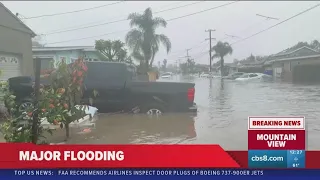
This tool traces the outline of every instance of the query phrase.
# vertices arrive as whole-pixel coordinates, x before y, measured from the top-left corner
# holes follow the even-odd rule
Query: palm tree
[[[223,42],[219,41],[216,45],[212,47],[212,49],[215,53],[213,57],[214,58],[218,58],[219,56],[220,60],[220,64],[221,78],[224,74],[223,75],[224,67],[224,57],[229,54],[231,55],[233,51],[233,50],[229,43],[225,42]]]
[[[168,54],[171,49],[171,44],[170,40],[166,35],[162,34],[156,34],[155,30],[159,27],[166,27],[167,23],[163,18],[157,17],[153,17],[152,13],[151,8],[147,8],[143,14],[133,13],[128,16],[128,18],[130,21],[130,26],[135,28],[128,32],[125,38],[125,40],[128,46],[132,51],[132,56],[136,59],[140,61],[140,66],[143,70],[143,73],[146,74],[149,69],[152,65],[156,54],[159,50],[160,42],[166,49]]]

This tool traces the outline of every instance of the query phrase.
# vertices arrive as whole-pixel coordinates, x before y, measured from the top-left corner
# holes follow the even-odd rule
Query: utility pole
[[[186,58],[189,59],[190,55],[189,57],[189,51],[192,49],[186,49],[187,53],[187,54]]]
[[[205,39],[208,40],[209,40],[210,44],[209,42],[209,65],[210,63],[209,68],[209,72],[211,72],[212,66],[212,49],[211,51],[212,45],[212,39],[215,40],[215,38],[212,38],[212,32],[216,30],[209,29],[207,30],[205,30],[205,32],[209,32],[209,39]]]
[[[35,81],[34,90],[35,96],[34,107],[37,107],[38,105],[39,98],[40,94],[40,78],[41,64],[41,60],[38,58],[36,58],[35,61]],[[37,108],[36,111],[34,113],[32,123],[32,143],[37,144],[38,140],[38,133],[39,115],[39,111]]]

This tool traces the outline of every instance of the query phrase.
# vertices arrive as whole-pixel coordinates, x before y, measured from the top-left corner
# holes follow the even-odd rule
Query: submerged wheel
[[[149,104],[142,108],[142,113],[146,113],[147,115],[154,116],[154,115],[157,116],[162,115],[164,112],[164,107],[159,104]]]
[[[33,108],[33,106],[34,106],[32,102],[28,101],[24,102],[23,101],[20,105],[18,110],[21,112],[24,112],[28,110],[29,109]]]
[[[150,115],[161,115],[162,113],[162,111],[158,109],[151,109],[147,111],[147,114]]]

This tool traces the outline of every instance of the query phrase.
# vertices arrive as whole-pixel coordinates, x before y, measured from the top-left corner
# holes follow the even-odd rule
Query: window
[[[78,58],[70,58],[70,63],[74,63]]]
[[[41,70],[52,69],[52,59],[41,59]]]
[[[256,74],[250,74],[249,76],[250,78],[259,76]]]
[[[124,65],[120,64],[99,63],[98,63],[88,63],[87,65],[89,70],[87,76],[93,79],[99,80],[103,80],[107,78],[112,79],[116,79],[121,77],[125,77],[123,73],[124,71]]]
[[[246,78],[250,77],[246,74],[245,74],[241,76],[239,77],[241,78]]]
[[[85,58],[85,61],[89,62],[100,61],[98,59],[92,58]]]
[[[60,56],[59,58],[59,62],[63,62],[67,63],[67,60],[66,62],[67,58],[63,56]]]
[[[128,73],[129,73],[132,78],[135,78],[137,74],[136,73],[136,69],[135,68],[131,66],[127,66]]]

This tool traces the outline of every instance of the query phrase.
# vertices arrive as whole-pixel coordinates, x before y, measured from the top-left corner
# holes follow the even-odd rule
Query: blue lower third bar
[[[248,164],[249,168],[287,168],[287,151],[285,150],[249,150],[248,153]]]

